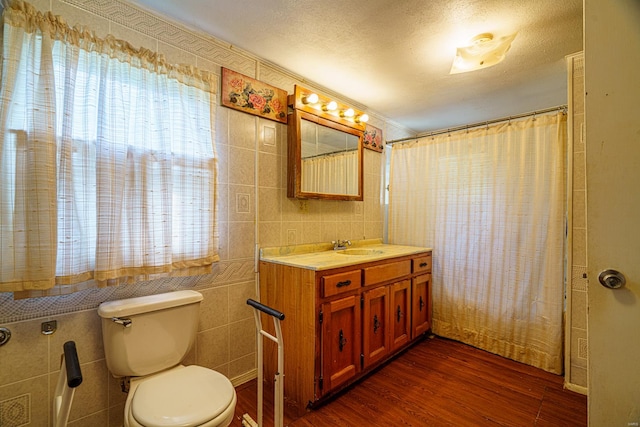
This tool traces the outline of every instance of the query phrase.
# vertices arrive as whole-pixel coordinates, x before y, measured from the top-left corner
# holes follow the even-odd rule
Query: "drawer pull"
[[[375,335],[380,327],[380,322],[378,318],[377,314],[375,314],[373,320],[373,331]]]
[[[396,314],[397,316],[397,322],[400,322],[401,318],[405,315],[404,314],[401,309],[401,307],[402,306],[398,305]]]
[[[419,299],[419,310],[422,311],[424,306],[424,302],[422,296],[420,296]]]
[[[427,267],[428,265],[428,263],[427,262],[423,262],[418,265],[423,268],[423,267]]]
[[[337,288],[346,287],[344,286],[348,286],[353,282],[350,280],[345,280],[347,281],[338,282],[336,285]]]
[[[347,341],[347,340],[344,336],[343,330],[341,329],[340,328],[339,335],[339,351],[342,352],[345,345],[346,345]]]

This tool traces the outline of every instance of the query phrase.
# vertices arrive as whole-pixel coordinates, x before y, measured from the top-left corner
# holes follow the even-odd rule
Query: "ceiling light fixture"
[[[517,32],[510,35],[501,37],[497,39],[490,33],[483,33],[471,38],[469,46],[458,47],[451,69],[450,74],[462,73],[490,67],[497,64],[503,60],[517,34]]]

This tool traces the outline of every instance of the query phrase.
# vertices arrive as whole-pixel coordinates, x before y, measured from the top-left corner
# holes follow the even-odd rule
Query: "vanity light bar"
[[[289,105],[293,108],[304,111],[347,126],[364,131],[366,127],[365,123],[370,119],[368,115],[349,106],[341,103],[319,94],[309,89],[296,85],[294,91],[294,95],[289,96]]]

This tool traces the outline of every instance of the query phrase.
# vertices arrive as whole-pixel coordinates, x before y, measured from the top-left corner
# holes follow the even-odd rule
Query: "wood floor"
[[[568,426],[587,426],[586,396],[563,389],[563,378],[530,366],[515,362],[457,342],[437,337],[420,342],[374,373],[346,390],[325,404],[295,420],[285,417],[285,425],[294,427],[323,426]],[[237,388],[238,400],[233,426],[241,426],[241,415],[247,412],[256,420],[256,384],[255,380]],[[271,396],[267,396],[264,407],[264,426],[273,426],[273,407]]]

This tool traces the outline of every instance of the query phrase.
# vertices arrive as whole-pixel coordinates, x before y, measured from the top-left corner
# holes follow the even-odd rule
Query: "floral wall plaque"
[[[222,105],[238,110],[283,123],[287,123],[287,92],[231,70],[222,67],[222,89],[221,91]]]
[[[375,151],[382,152],[384,147],[383,139],[382,130],[375,127],[371,125],[367,124],[366,129],[364,133],[363,142],[364,147]]]

